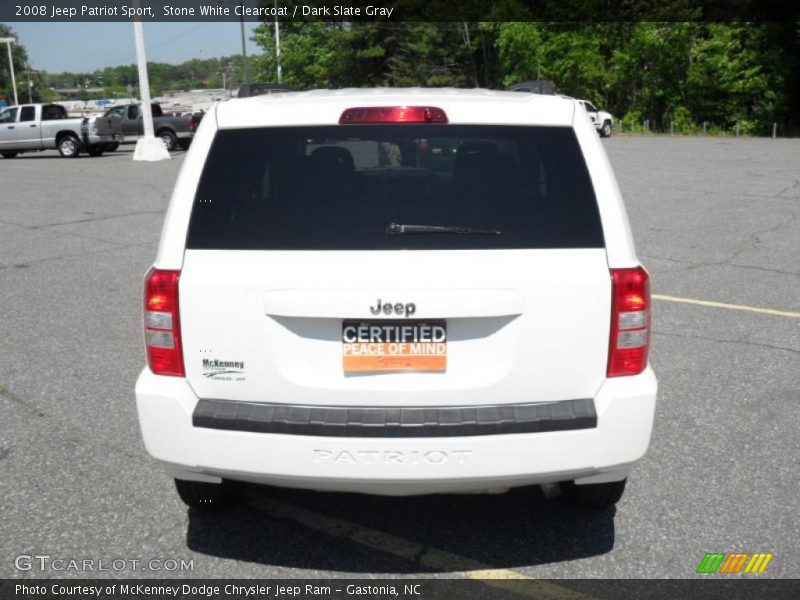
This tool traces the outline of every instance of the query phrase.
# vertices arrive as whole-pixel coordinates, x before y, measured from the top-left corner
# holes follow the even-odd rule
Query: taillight
[[[197,127],[199,120],[193,115],[192,115],[189,122],[190,130],[194,131]]]
[[[647,366],[650,336],[650,296],[649,275],[643,267],[624,269],[612,269],[612,304],[610,344],[607,372],[608,377],[636,375],[642,372]]]
[[[441,108],[429,106],[395,106],[393,107],[356,107],[346,109],[342,114],[339,121],[340,124],[367,124],[390,123],[436,123],[445,124],[449,122],[446,114]]]
[[[145,277],[144,306],[144,330],[148,364],[153,374],[183,377],[185,373],[181,344],[178,296],[178,287],[180,271],[151,269]]]

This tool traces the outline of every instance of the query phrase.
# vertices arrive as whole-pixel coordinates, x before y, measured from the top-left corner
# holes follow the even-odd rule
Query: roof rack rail
[[[556,86],[554,82],[550,80],[534,80],[517,83],[512,85],[507,88],[507,91],[513,91],[526,92],[538,94],[555,95],[556,93]]]
[[[241,84],[236,97],[241,98],[278,93],[296,91],[289,86],[279,84],[263,83],[254,83],[250,82]]]

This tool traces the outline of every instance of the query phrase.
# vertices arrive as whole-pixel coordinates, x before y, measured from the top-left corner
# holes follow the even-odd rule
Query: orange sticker
[[[446,355],[436,356],[411,356],[407,355],[393,356],[349,356],[345,355],[343,361],[344,371],[349,372],[403,371],[446,371]]]

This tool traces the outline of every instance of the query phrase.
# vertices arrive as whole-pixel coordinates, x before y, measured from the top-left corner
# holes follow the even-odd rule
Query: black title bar
[[[709,600],[751,600],[755,598],[775,600],[796,600],[800,591],[799,580],[783,580],[737,577],[698,576],[691,579],[667,580],[623,579],[588,580],[584,579],[554,580],[524,579],[354,579],[225,579],[6,579],[0,580],[0,598],[7,600],[79,600],[93,599],[112,600],[239,600],[462,600],[466,598],[479,598],[483,600],[559,599],[564,600],[619,600],[623,599],[650,600],[700,599]]]
[[[648,21],[676,22],[681,21],[735,21],[774,22],[797,21],[800,17],[797,2],[790,0],[378,0],[371,1],[327,0],[16,0],[1,0],[0,5],[0,22],[99,22],[140,20],[148,22],[274,21],[357,21],[390,22],[427,21],[431,22],[460,21],[623,22]]]

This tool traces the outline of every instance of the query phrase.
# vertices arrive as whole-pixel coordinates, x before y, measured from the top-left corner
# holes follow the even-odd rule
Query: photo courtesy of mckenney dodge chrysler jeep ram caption
[[[579,102],[556,96],[480,90],[389,89],[322,91],[270,95],[219,103],[203,118],[175,185],[156,260],[145,279],[144,328],[147,363],[136,384],[137,407],[146,449],[174,476],[180,497],[191,506],[221,506],[233,500],[243,481],[298,488],[396,495],[489,490],[558,482],[567,497],[584,506],[602,507],[619,501],[630,469],[648,450],[658,383],[648,363],[650,300],[648,275],[637,259],[621,195],[599,139]]]

